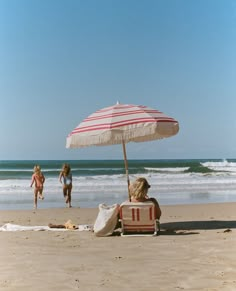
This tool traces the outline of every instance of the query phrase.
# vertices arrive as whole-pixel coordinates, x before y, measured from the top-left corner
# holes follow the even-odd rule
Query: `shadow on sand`
[[[231,230],[236,228],[236,221],[227,221],[215,220],[211,220],[209,221],[183,221],[175,222],[161,223],[161,228],[160,235],[185,235],[196,234],[200,233],[192,230],[216,230],[218,229],[223,231],[224,232],[230,232]]]
[[[231,229],[236,229],[236,221],[206,220],[208,221],[181,221],[175,222],[161,223],[160,226],[160,230],[157,234],[157,236],[162,235],[195,235],[201,233],[198,231],[203,230],[219,230],[219,232],[225,233],[230,232],[233,230]],[[121,230],[122,229],[118,228],[114,231],[112,236],[120,236],[121,234]]]

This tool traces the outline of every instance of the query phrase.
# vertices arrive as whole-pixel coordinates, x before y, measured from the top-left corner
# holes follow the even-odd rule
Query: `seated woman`
[[[156,219],[160,219],[161,215],[161,210],[159,204],[155,198],[149,198],[147,194],[148,193],[148,189],[151,187],[145,178],[141,177],[137,179],[129,186],[130,197],[130,201],[133,202],[143,202],[150,201],[154,203],[156,210]]]

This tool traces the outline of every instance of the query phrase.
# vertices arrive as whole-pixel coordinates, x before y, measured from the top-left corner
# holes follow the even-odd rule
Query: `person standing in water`
[[[60,173],[59,178],[60,183],[64,184],[63,185],[63,193],[65,200],[65,201],[68,206],[68,207],[72,207],[71,205],[71,201],[72,183],[72,175],[71,171],[70,166],[69,164],[64,164]]]
[[[37,209],[37,200],[38,198],[43,200],[44,199],[43,192],[43,188],[45,180],[45,178],[43,174],[39,165],[35,165],[34,168],[34,172],[32,176],[31,183],[30,187],[35,186],[34,191],[34,209]]]

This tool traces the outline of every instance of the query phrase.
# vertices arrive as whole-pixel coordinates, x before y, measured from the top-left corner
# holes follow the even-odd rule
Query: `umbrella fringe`
[[[118,128],[108,132],[108,131],[101,133],[100,131],[98,135],[90,135],[89,137],[87,133],[78,135],[73,135],[68,136],[66,144],[66,148],[74,148],[92,146],[101,146],[105,145],[120,144],[123,140],[125,143],[132,142],[138,142],[149,141],[169,137],[174,135],[178,132],[179,128],[178,123],[161,123],[161,127],[159,124],[149,124],[146,126],[139,128],[131,128],[127,131],[128,130],[122,131],[124,130]]]

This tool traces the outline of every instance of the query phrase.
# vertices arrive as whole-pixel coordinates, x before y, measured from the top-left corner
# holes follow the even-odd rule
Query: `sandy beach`
[[[153,237],[122,237],[118,236],[104,237],[96,237],[92,231],[36,231],[0,232],[0,290],[16,291],[39,290],[55,290],[59,291],[70,290],[191,290],[236,290],[236,254],[235,250],[236,240],[236,203],[227,203],[223,204],[210,204],[162,206],[161,230],[160,235]],[[61,224],[70,219],[76,224],[93,224],[98,213],[98,209],[72,208],[62,208],[58,209],[19,210],[0,211],[0,225],[7,223],[29,226],[46,225],[50,223]]]

